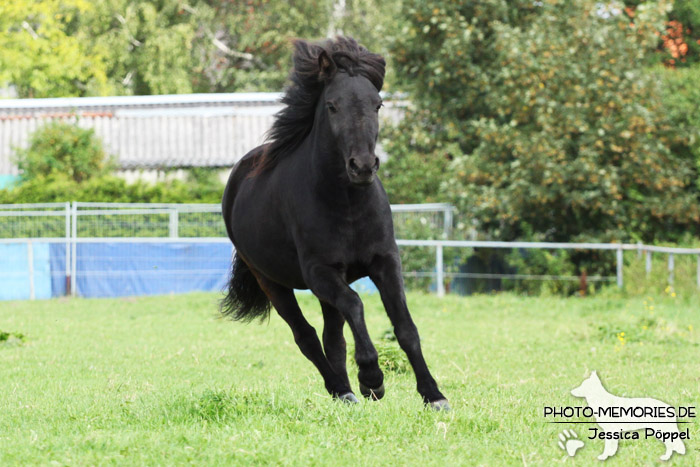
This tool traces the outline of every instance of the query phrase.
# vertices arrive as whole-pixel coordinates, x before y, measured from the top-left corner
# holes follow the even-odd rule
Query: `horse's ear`
[[[337,68],[335,64],[331,58],[325,50],[322,50],[318,57],[319,73],[319,78],[322,80],[327,80],[333,76]]]

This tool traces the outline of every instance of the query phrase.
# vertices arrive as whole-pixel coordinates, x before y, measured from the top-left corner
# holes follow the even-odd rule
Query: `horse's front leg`
[[[323,337],[323,345],[326,356],[329,362],[337,374],[343,378],[350,388],[350,384],[346,368],[346,361],[347,357],[346,350],[346,343],[343,332],[345,320],[342,314],[336,309],[327,303],[321,301],[322,311],[324,320]]]
[[[268,297],[280,316],[285,320],[292,330],[295,341],[301,351],[317,368],[323,377],[326,389],[333,396],[347,402],[357,402],[357,398],[353,394],[349,385],[346,374],[336,372],[324,354],[316,332],[304,317],[292,290],[269,280],[257,272],[253,272],[260,286]]]
[[[395,334],[400,345],[407,356],[416,376],[418,393],[422,396],[425,403],[438,410],[449,410],[449,405],[447,400],[439,390],[436,382],[430,373],[422,353],[418,331],[410,315],[406,302],[400,260],[397,252],[377,258],[370,267],[370,277],[378,288],[386,311],[393,325]]]
[[[326,303],[340,312],[350,326],[355,342],[355,359],[359,368],[358,377],[360,385],[360,390],[365,397],[379,399],[384,396],[383,375],[378,364],[378,354],[371,341],[364,318],[363,304],[358,294],[349,287],[337,269],[323,265],[313,265],[308,268],[305,275],[307,284],[320,301]]]

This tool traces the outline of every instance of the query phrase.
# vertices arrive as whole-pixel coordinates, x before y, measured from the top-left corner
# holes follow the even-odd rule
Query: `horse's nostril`
[[[354,171],[359,171],[359,167],[356,162],[355,158],[350,158],[349,163],[350,168]]]
[[[379,158],[375,157],[374,162],[373,168],[375,171],[378,170],[380,163]]]

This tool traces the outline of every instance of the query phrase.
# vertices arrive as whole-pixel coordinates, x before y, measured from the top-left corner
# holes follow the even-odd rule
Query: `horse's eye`
[[[331,102],[327,102],[327,106],[329,110],[331,113],[335,113],[337,112],[337,108]]]

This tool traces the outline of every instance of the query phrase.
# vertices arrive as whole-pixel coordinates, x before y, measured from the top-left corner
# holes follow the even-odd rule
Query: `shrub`
[[[28,148],[16,151],[16,162],[22,174],[22,180],[29,180],[56,174],[63,174],[75,181],[79,182],[108,173],[113,167],[113,163],[107,156],[100,141],[96,136],[93,129],[83,129],[76,125],[58,121],[53,121],[38,129],[31,135]]]
[[[0,190],[0,204],[65,202],[72,201],[96,202],[187,203],[220,203],[223,190],[223,184],[202,184],[186,182],[176,180],[152,184],[141,181],[130,183],[114,175],[104,175],[87,180],[83,182],[78,182],[62,174],[55,173],[49,176],[34,178],[26,181],[13,188]]]

